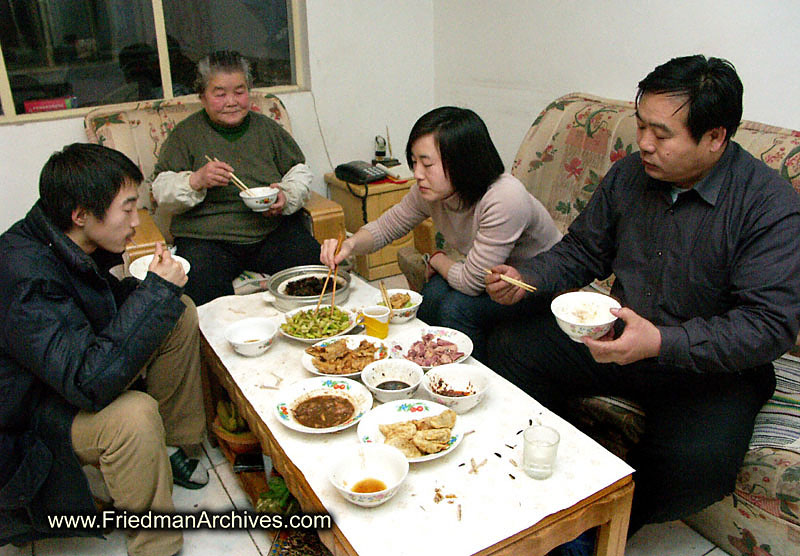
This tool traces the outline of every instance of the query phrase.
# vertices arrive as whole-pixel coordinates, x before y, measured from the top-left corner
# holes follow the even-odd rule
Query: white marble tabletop
[[[273,411],[278,392],[265,386],[283,386],[314,376],[301,366],[301,356],[307,344],[281,336],[263,357],[249,358],[236,354],[224,338],[224,326],[239,319],[254,316],[270,316],[283,323],[283,315],[266,302],[261,293],[220,298],[198,308],[201,330],[235,381],[284,450],[301,472],[358,554],[367,556],[387,554],[387,544],[393,554],[472,554],[532,526],[545,517],[573,505],[632,473],[632,468],[499,375],[493,373],[488,396],[476,408],[458,417],[465,430],[473,430],[449,455],[422,463],[412,463],[406,482],[391,500],[375,508],[361,508],[344,500],[327,478],[339,448],[358,442],[356,426],[332,434],[307,434],[291,430],[279,422]],[[562,435],[554,474],[547,480],[533,480],[522,471],[522,430],[533,420],[555,427]],[[350,297],[343,306],[355,309],[377,302],[379,291],[353,275]],[[418,319],[405,324],[391,325],[388,341],[405,331],[424,326]],[[437,490],[443,495],[455,495],[437,503],[433,500]],[[472,474],[470,461],[487,462]],[[483,365],[471,357],[465,362],[475,365]],[[421,388],[415,397],[425,398]]]

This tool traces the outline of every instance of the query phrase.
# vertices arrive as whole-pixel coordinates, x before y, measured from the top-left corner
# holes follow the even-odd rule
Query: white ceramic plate
[[[473,348],[473,344],[470,338],[465,334],[456,330],[444,327],[425,327],[423,328],[407,332],[397,337],[391,342],[390,353],[392,357],[401,358],[405,358],[405,355],[414,343],[422,340],[423,335],[430,333],[436,339],[442,339],[454,343],[457,347],[458,351],[464,354],[452,363],[459,363],[463,361],[471,355]],[[434,367],[420,364],[424,370],[428,370]]]
[[[149,266],[154,256],[155,255],[146,255],[136,259],[129,264],[129,273],[134,277],[140,280],[144,280],[147,274]],[[183,267],[185,273],[188,274],[191,267],[189,262],[184,258],[176,255],[172,255],[172,258],[180,262]]]
[[[433,401],[417,399],[407,399],[387,402],[369,411],[361,420],[357,429],[358,438],[361,443],[383,443],[385,438],[379,429],[379,425],[412,420],[440,414],[448,408]],[[463,438],[463,432],[459,422],[461,418],[457,417],[449,443],[449,447],[443,451],[414,458],[408,458],[409,463],[423,462],[442,457],[449,454],[459,445]]]
[[[316,343],[313,346],[323,347],[342,339],[346,340],[348,348],[352,350],[358,347],[363,339],[379,348],[375,355],[375,360],[386,358],[388,355],[388,347],[382,340],[366,335],[346,335],[348,336],[330,338]],[[301,358],[301,362],[304,368],[310,372],[317,375],[334,378],[339,377],[355,378],[361,374],[361,370],[351,373],[338,375],[325,373],[315,367],[313,361],[315,358],[304,351]]]
[[[360,421],[370,409],[373,402],[372,395],[363,384],[347,378],[319,377],[314,377],[299,381],[280,390],[277,395],[277,402],[275,406],[275,415],[278,421],[289,428],[301,432],[318,434],[335,432],[349,427]],[[299,403],[317,394],[332,394],[347,397],[353,404],[355,408],[353,416],[346,422],[333,427],[323,428],[314,428],[303,425],[295,420],[292,409]]]
[[[279,331],[285,336],[306,343],[313,344],[325,339],[345,334],[354,328],[357,323],[357,316],[352,310],[337,306],[337,309],[340,309],[349,315],[349,323],[347,327],[333,335],[314,338],[305,338],[294,336],[284,331],[283,328],[279,327]],[[315,306],[303,306],[284,313],[286,318],[281,323],[281,324],[285,323],[287,318],[292,316],[302,311],[315,310]],[[321,311],[330,307],[330,305],[320,305],[320,311]]]

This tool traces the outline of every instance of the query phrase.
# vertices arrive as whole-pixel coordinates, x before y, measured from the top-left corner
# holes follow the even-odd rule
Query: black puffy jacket
[[[73,416],[80,409],[99,411],[123,392],[176,323],[185,307],[180,298],[182,289],[149,272],[147,278],[132,289],[130,281],[118,282],[96,263],[104,252],[87,255],[47,218],[37,203],[25,217],[0,236],[0,545],[52,536],[99,535],[102,531],[53,530],[48,523],[47,515],[96,513],[86,478],[71,447],[70,433]]]

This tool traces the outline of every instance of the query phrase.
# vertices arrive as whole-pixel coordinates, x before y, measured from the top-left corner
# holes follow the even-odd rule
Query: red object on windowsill
[[[33,113],[68,109],[77,108],[77,98],[74,96],[66,96],[64,97],[46,99],[28,100],[24,101],[24,107],[25,113]]]

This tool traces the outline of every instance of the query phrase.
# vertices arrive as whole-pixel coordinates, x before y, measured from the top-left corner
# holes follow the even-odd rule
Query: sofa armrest
[[[344,213],[341,205],[312,191],[310,197],[302,209],[302,215],[304,224],[309,231],[320,244],[326,239],[338,237],[339,233],[344,233],[345,229]]]

